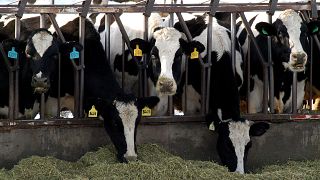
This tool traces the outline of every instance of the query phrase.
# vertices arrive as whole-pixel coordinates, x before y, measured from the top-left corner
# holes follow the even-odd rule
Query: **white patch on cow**
[[[219,107],[217,110],[217,114],[220,120],[222,121],[222,111]]]
[[[167,27],[162,29],[155,32],[153,36],[156,40],[155,45],[158,48],[161,66],[161,72],[159,78],[162,77],[173,79],[172,68],[173,63],[175,55],[175,54],[180,47],[180,45],[179,40],[182,36],[181,32],[180,32],[175,29],[171,27]]]
[[[43,74],[40,70],[40,72],[36,74],[37,79],[38,78],[42,78],[42,74]]]
[[[8,106],[3,106],[5,107],[0,107],[0,115],[3,116],[8,116],[9,110]]]
[[[37,33],[32,37],[32,42],[38,54],[39,54],[41,58],[46,51],[52,44],[53,38],[53,36],[49,34],[45,31],[41,31]]]
[[[124,156],[125,158],[128,157],[132,157],[132,156],[136,157],[137,155],[135,151],[134,142],[134,136],[135,126],[136,120],[138,116],[138,110],[136,106],[135,107],[134,102],[126,103],[119,101],[115,101],[114,104],[119,113],[119,115],[122,121],[124,129],[124,133],[127,145],[127,151]]]
[[[249,131],[250,129],[250,125],[249,121],[245,120],[245,122],[241,122],[231,121],[229,123],[229,133],[230,131],[229,137],[234,147],[236,156],[237,156],[237,167],[235,171],[240,173],[243,174],[244,172],[244,159],[245,147],[250,141]]]
[[[242,62],[243,64],[243,59],[241,53],[238,51],[236,51],[236,54],[235,67],[236,72],[240,77],[242,83],[241,84],[238,88],[239,91],[242,85],[244,80],[243,79],[243,71],[241,67]]]
[[[261,112],[262,110],[262,100],[264,100],[260,97],[263,97],[263,82],[259,79],[257,75],[256,75],[252,77],[254,81],[254,85],[253,92],[252,90],[249,94],[249,113],[254,113]]]

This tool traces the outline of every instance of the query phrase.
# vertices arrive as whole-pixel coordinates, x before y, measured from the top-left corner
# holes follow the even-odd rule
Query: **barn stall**
[[[19,119],[18,114],[18,76],[19,70],[11,67],[10,74],[9,104],[8,119],[1,119],[1,142],[2,151],[1,156],[1,167],[11,167],[20,159],[34,155],[52,155],[59,158],[69,160],[76,160],[87,151],[95,149],[110,142],[103,128],[103,122],[96,118],[85,118],[83,114],[83,69],[81,65],[83,60],[80,60],[77,69],[78,79],[75,83],[75,110],[73,119],[62,119],[59,112],[56,118],[45,118],[45,108],[41,106],[40,119],[36,120]],[[320,4],[315,1],[305,2],[287,2],[283,3],[275,1],[256,3],[245,3],[237,4],[215,1],[199,4],[177,4],[173,2],[168,4],[156,4],[152,1],[138,3],[134,5],[128,4],[90,5],[92,1],[88,0],[79,5],[70,4],[66,5],[27,5],[27,1],[21,1],[16,5],[0,5],[1,14],[15,14],[15,36],[18,40],[20,35],[19,25],[23,14],[41,14],[40,27],[45,27],[45,17],[49,18],[60,38],[64,39],[54,18],[53,14],[79,14],[80,18],[79,25],[79,42],[84,43],[84,20],[88,13],[105,13],[106,43],[105,47],[111,47],[109,43],[110,35],[108,31],[112,16],[117,21],[123,36],[123,45],[128,44],[129,40],[119,18],[120,13],[144,12],[146,25],[151,12],[159,12],[168,13],[171,17],[175,12],[179,18],[180,12],[192,12],[196,13],[207,12],[213,17],[218,12],[231,12],[231,24],[232,38],[235,38],[236,27],[235,22],[238,13],[245,23],[245,17],[242,12],[253,11],[269,12],[271,18],[275,10],[295,9],[303,12],[306,21],[318,18],[317,10]],[[244,113],[244,117],[254,121],[263,121],[270,122],[271,128],[265,135],[253,139],[253,145],[248,157],[248,169],[254,169],[263,165],[292,160],[319,159],[319,139],[320,131],[317,112],[297,109],[295,104],[291,114],[274,114],[273,102],[272,93],[273,82],[272,67],[266,62],[271,62],[271,57],[267,60],[261,59],[264,69],[264,79],[270,79],[264,83],[264,90],[263,112],[256,114]],[[137,144],[154,143],[160,144],[168,150],[187,159],[212,160],[219,161],[215,146],[217,133],[209,131],[204,121],[204,117],[208,110],[209,85],[210,79],[206,76],[210,71],[210,62],[203,64],[201,84],[202,100],[200,113],[193,115],[178,115],[174,114],[173,98],[169,97],[169,110],[165,116],[144,117],[138,128]],[[146,70],[142,60],[139,73],[139,96],[147,96]],[[293,105],[296,101],[296,88],[293,88]],[[185,99],[182,104],[182,111],[186,111],[187,105]],[[308,104],[312,104],[312,90],[309,94]],[[320,44],[317,38],[314,34],[312,43]],[[106,56],[110,57],[110,49],[106,49]],[[294,78],[293,87],[296,86],[296,78]],[[252,33],[247,25],[248,34]],[[256,44],[255,40],[251,39],[252,43]],[[189,30],[184,29],[187,35]],[[317,48],[310,51],[319,51]],[[181,19],[182,26],[183,28],[183,19]],[[233,43],[233,53],[235,47]],[[12,65],[14,67],[18,61]],[[312,79],[310,85],[312,88]]]

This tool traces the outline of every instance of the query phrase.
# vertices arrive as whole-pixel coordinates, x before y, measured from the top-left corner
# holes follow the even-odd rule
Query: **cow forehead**
[[[155,39],[156,40],[155,45],[158,49],[160,58],[162,56],[174,56],[176,51],[180,48],[180,45],[179,40],[182,36],[181,32],[180,32],[173,28],[169,27],[168,28],[164,28],[159,30],[155,32],[153,36]]]
[[[243,121],[245,122],[239,121],[233,121],[229,122],[229,135],[230,139],[235,147],[236,144],[241,145],[246,145],[250,140],[249,132],[250,128],[250,124],[248,120]]]
[[[126,102],[114,100],[114,104],[118,112],[123,124],[123,126],[127,126],[129,129],[134,128],[136,120],[138,116],[138,111],[137,106],[133,103],[135,103],[134,101]]]
[[[302,24],[302,20],[298,13],[293,10],[287,10],[280,14],[278,19],[280,19],[285,27],[287,28],[289,35],[289,36],[300,35],[301,29],[300,29]]]
[[[42,57],[46,50],[52,45],[53,38],[54,37],[47,32],[45,31],[41,31],[37,33],[32,37],[32,42],[35,48],[35,49],[40,56],[41,57]]]

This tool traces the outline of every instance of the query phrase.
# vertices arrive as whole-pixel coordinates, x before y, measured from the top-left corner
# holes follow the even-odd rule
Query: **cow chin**
[[[40,87],[35,87],[34,89],[34,93],[43,94],[41,93],[46,93],[48,91],[49,87],[42,86]]]

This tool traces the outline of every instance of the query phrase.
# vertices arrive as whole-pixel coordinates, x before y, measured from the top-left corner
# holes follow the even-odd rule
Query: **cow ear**
[[[141,109],[145,107],[145,106],[149,106],[147,107],[152,108],[156,106],[160,100],[159,97],[155,96],[149,96],[151,97],[147,97],[139,98],[137,101],[138,108]]]
[[[277,34],[276,32],[276,28],[271,24],[264,22],[260,22],[258,23],[257,23],[255,27],[260,34],[264,36],[273,36]]]
[[[267,123],[263,122],[257,122],[259,123],[255,123],[250,126],[250,128],[249,135],[252,136],[259,136],[263,135],[269,128],[271,126]]]
[[[144,40],[139,38],[136,38],[130,41],[130,46],[132,49],[136,49],[137,48],[141,49],[143,54],[149,53],[151,49],[151,45],[152,47],[151,43],[148,42]]]
[[[208,127],[209,129],[210,130],[215,131],[217,128],[218,130],[221,123],[221,121],[217,114],[208,113],[210,114],[206,115],[205,119]]]
[[[180,45],[182,49],[185,54],[190,55],[193,51],[194,53],[194,50],[198,51],[200,53],[204,51],[205,49],[204,45],[198,41],[195,41],[187,42],[183,39],[181,38],[179,39]]]
[[[318,21],[311,21],[307,24],[308,32],[310,35],[318,34],[320,30],[320,22]]]

